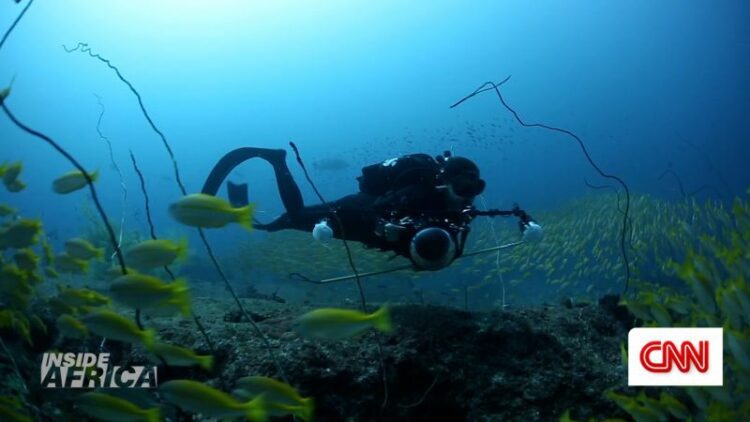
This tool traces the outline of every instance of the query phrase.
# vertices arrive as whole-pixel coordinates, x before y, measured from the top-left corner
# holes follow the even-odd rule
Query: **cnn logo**
[[[723,328],[635,328],[630,330],[628,337],[628,386],[721,386],[723,382]]]

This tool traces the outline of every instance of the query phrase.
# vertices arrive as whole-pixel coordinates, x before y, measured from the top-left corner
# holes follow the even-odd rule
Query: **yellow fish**
[[[156,343],[148,350],[155,355],[151,360],[158,364],[162,361],[157,358],[162,358],[171,366],[189,366],[198,365],[207,370],[211,370],[215,359],[210,355],[199,355],[189,349],[182,347],[165,343]]]
[[[0,297],[6,305],[16,307],[25,307],[28,303],[32,292],[32,288],[28,281],[28,274],[14,265],[9,265],[5,264],[0,271]]]
[[[73,307],[88,306],[95,306],[106,305],[110,303],[110,299],[107,297],[93,290],[82,288],[78,288],[58,287],[59,292],[57,298],[66,304]]]
[[[97,309],[87,314],[80,318],[89,331],[99,336],[119,341],[130,343],[135,343],[140,342],[148,348],[155,342],[156,334],[154,330],[150,329],[142,330],[132,321],[112,311],[104,309]]]
[[[74,238],[65,242],[65,249],[68,255],[74,258],[82,260],[88,260],[93,258],[100,259],[104,256],[104,248],[97,248],[88,241],[81,238]]]
[[[17,250],[17,251],[14,255],[14,259],[18,267],[23,270],[30,271],[34,271],[38,266],[40,259],[32,249],[26,248]]]
[[[157,268],[170,265],[177,259],[183,259],[187,257],[188,250],[187,245],[187,238],[178,243],[165,239],[158,239],[156,240],[146,240],[132,247],[125,252],[125,259],[128,264],[136,268],[143,270]]]
[[[164,398],[168,401],[184,410],[195,413],[201,413],[204,417],[223,418],[244,417],[252,421],[266,421],[268,417],[262,396],[247,402],[241,402],[228,394],[199,382],[190,380],[173,380],[160,385],[159,389]]]
[[[312,420],[314,409],[314,400],[310,397],[306,398],[301,396],[292,386],[272,378],[260,376],[249,376],[238,379],[237,383],[239,390],[239,394],[250,398],[262,395],[267,402],[267,407],[272,416],[284,416],[289,414],[293,414],[303,420],[306,421]],[[272,404],[280,405],[272,409]]]
[[[18,161],[10,164],[3,164],[1,172],[3,178],[3,182],[6,186],[12,185],[16,181],[22,170],[23,166],[22,162]]]
[[[56,327],[59,333],[64,337],[78,339],[84,338],[88,336],[88,330],[84,324],[70,314],[61,314],[56,321]]]
[[[16,214],[17,210],[5,204],[0,204],[0,217],[3,217]]]
[[[252,218],[254,210],[254,204],[250,204],[244,207],[238,208],[233,208],[229,202],[220,198],[213,196],[199,193],[185,196],[169,206],[170,214],[178,221],[183,224],[190,226],[206,228],[219,228],[231,223],[237,223],[248,230],[252,230]]]
[[[74,258],[66,253],[55,256],[56,265],[59,270],[65,273],[76,274],[82,274],[87,272],[90,264],[86,261]]]
[[[9,225],[0,228],[0,250],[8,248],[12,248],[19,249],[28,247],[36,243],[42,228],[42,224],[39,220],[31,219],[22,219],[16,221]]]
[[[143,409],[129,401],[118,397],[103,393],[95,392],[87,392],[76,397],[76,406],[93,418],[110,421],[134,421],[157,422],[162,421],[160,408],[156,407],[147,409]]]
[[[17,179],[12,182],[13,183],[6,184],[6,187],[9,192],[16,193],[21,191],[26,188],[26,184],[21,181]]]
[[[88,184],[85,175],[79,170],[73,170],[61,176],[53,181],[53,191],[59,194],[65,194],[73,192],[83,188]],[[98,171],[88,174],[93,183],[98,179]]]
[[[128,274],[116,278],[110,285],[110,291],[113,298],[118,302],[135,309],[145,309],[157,307],[165,303],[171,305],[179,303],[181,312],[185,315],[190,314],[190,289],[185,279],[180,278],[168,284],[153,276],[142,274]]]
[[[334,340],[357,336],[372,327],[384,332],[392,332],[392,327],[388,305],[384,305],[376,311],[370,314],[348,309],[328,308],[316,309],[301,316],[297,321],[295,329],[301,334],[305,336]]]

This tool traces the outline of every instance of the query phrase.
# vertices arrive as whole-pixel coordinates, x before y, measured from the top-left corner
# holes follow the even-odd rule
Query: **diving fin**
[[[232,206],[237,208],[246,206],[249,204],[248,193],[248,184],[235,184],[231,181],[227,181],[227,191],[229,200]]]

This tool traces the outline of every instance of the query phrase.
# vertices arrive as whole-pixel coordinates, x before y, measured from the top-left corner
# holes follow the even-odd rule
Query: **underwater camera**
[[[420,230],[414,235],[410,243],[409,251],[410,257],[415,264],[422,269],[432,271],[439,270],[448,266],[456,256],[456,243],[451,235],[445,229],[437,227],[429,227]]]

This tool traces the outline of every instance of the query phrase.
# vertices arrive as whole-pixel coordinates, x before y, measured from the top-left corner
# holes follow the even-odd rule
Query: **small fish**
[[[308,421],[312,419],[314,411],[314,401],[312,397],[305,398],[300,395],[292,386],[272,378],[260,376],[250,376],[237,379],[237,384],[240,390],[239,394],[244,395],[250,398],[262,395],[267,402],[267,406],[272,416],[284,416],[289,414],[293,414],[303,420]],[[275,409],[276,411],[270,409],[271,404],[276,404],[286,406]]]
[[[156,343],[148,350],[155,355],[151,360],[158,364],[162,361],[157,358],[162,358],[171,366],[190,366],[197,365],[207,370],[211,370],[214,362],[213,356],[209,355],[199,355],[189,349],[182,347],[165,343]]]
[[[28,304],[32,290],[29,280],[28,273],[19,269],[16,265],[6,264],[0,270],[0,297],[5,304],[11,304],[15,307],[23,307]]]
[[[0,204],[0,217],[3,217],[16,214],[17,210],[5,204]]]
[[[118,397],[103,393],[95,392],[87,392],[76,397],[76,406],[82,410],[91,417],[107,421],[135,421],[158,422],[162,420],[160,408],[156,407],[147,409],[140,408],[135,404],[127,400]]]
[[[39,220],[33,219],[20,219],[0,229],[0,250],[8,248],[22,249],[31,246],[36,243],[42,228],[42,224]]]
[[[352,337],[359,335],[373,327],[383,332],[392,332],[392,327],[388,305],[384,305],[376,311],[370,314],[366,314],[356,310],[333,308],[323,308],[314,310],[303,315],[297,320],[296,329],[300,334],[311,337],[334,340]]]
[[[252,421],[266,421],[268,417],[262,396],[247,402],[241,402],[228,394],[199,382],[190,380],[173,380],[160,385],[159,390],[166,400],[186,411],[202,414],[207,417],[220,418],[245,417]]]
[[[100,259],[104,256],[104,248],[97,248],[84,238],[74,238],[65,242],[65,249],[68,255],[74,258],[82,260],[88,260],[93,258]]]
[[[136,268],[143,270],[157,268],[170,265],[176,260],[186,259],[188,252],[187,238],[178,243],[165,239],[158,239],[156,240],[146,240],[128,249],[125,253],[125,259],[128,264]]]
[[[687,420],[691,413],[687,407],[681,402],[672,395],[662,392],[660,396],[659,403],[671,413],[673,417],[677,418],[679,420]]]
[[[15,182],[20,174],[22,170],[23,166],[22,162],[18,161],[10,164],[3,164],[0,168],[0,174],[2,172],[3,182],[7,187]]]
[[[12,182],[13,183],[7,184],[6,183],[6,187],[9,192],[16,193],[21,191],[25,189],[27,184],[17,179]]]
[[[185,302],[182,298],[178,297],[178,298],[168,300],[161,302],[156,306],[142,309],[143,315],[150,317],[170,317],[179,314],[186,315],[185,312],[186,308],[189,311],[189,305],[186,307]]]
[[[107,297],[93,290],[85,288],[80,288],[58,287],[58,294],[57,298],[66,304],[73,307],[89,306],[92,307],[106,305],[110,304],[110,299]]]
[[[43,238],[41,242],[42,249],[44,262],[45,265],[52,265],[54,261],[54,252],[51,246],[46,238]]]
[[[46,267],[44,270],[44,275],[49,278],[54,279],[59,278],[59,274],[54,267]]]
[[[30,271],[34,271],[37,269],[40,259],[32,249],[28,248],[24,248],[16,251],[14,255],[14,260],[19,268],[23,270]]]
[[[229,202],[220,198],[213,196],[199,193],[185,196],[180,199],[176,202],[170,205],[169,210],[170,214],[178,221],[183,224],[190,226],[206,228],[216,228],[223,227],[231,223],[237,223],[248,230],[252,230],[252,218],[254,210],[254,204],[250,204],[246,206],[238,208],[233,208]]]
[[[84,324],[70,314],[62,314],[57,319],[55,324],[57,329],[63,337],[78,339],[82,339],[88,337],[88,330]]]
[[[110,291],[113,299],[122,304],[137,309],[145,309],[157,307],[165,303],[171,305],[180,304],[180,309],[183,315],[190,315],[190,289],[185,279],[179,278],[171,283],[167,283],[153,276],[142,274],[128,274],[116,278],[110,285]]]
[[[156,334],[154,330],[150,329],[142,330],[138,328],[134,322],[112,311],[104,309],[97,309],[87,314],[80,318],[89,331],[99,336],[119,341],[130,343],[141,343],[148,348],[155,342]]]
[[[83,274],[87,272],[89,268],[89,264],[87,261],[78,259],[71,256],[66,253],[62,253],[55,257],[56,267],[62,272],[72,274]]]
[[[73,170],[61,176],[53,181],[53,191],[59,194],[67,194],[84,188],[88,183],[84,174],[79,170]],[[98,178],[98,170],[88,175],[92,182],[95,182]]]

